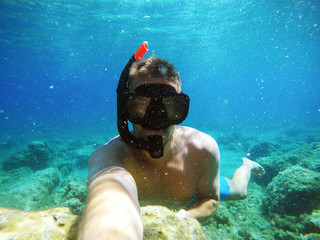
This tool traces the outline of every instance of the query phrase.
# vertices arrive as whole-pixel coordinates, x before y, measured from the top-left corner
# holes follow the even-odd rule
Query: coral
[[[28,168],[22,168],[15,170],[11,171],[6,175],[5,182],[7,184],[0,184],[0,205],[2,206],[25,209],[28,210],[37,210],[41,208],[49,207],[52,203],[48,197],[51,193],[60,183],[59,172],[56,168],[49,168],[42,170],[38,171],[34,173]]]
[[[250,157],[251,159],[256,160],[257,158],[270,156],[273,152],[279,149],[279,145],[267,142],[263,142],[253,146],[249,151]]]
[[[38,240],[50,240],[75,240],[77,226],[79,222],[79,218],[71,213],[68,208],[54,208],[41,211],[23,211],[14,209],[0,208],[0,239],[5,240],[14,239],[25,240],[29,239]],[[206,239],[199,223],[197,220],[189,218],[179,218],[171,211],[164,207],[156,206],[149,206],[141,208],[144,227],[144,240],[174,240],[179,239],[190,240],[194,239],[199,240],[204,240]]]
[[[257,179],[252,175],[257,185],[250,180],[247,200],[232,202],[220,202],[218,210],[211,219],[201,225],[208,239],[250,239],[254,240],[267,239],[320,239],[319,226],[319,193],[315,184],[319,185],[319,176],[314,174],[320,171],[320,144],[318,135],[314,138],[310,138],[308,142],[297,139],[284,138],[276,143],[282,147],[275,146],[274,151],[266,151],[267,156],[257,158],[257,162],[265,167],[266,173],[261,179]],[[96,141],[83,139],[79,140],[65,138],[57,140],[50,138],[50,142],[35,141],[29,143],[29,146],[20,151],[16,150],[22,144],[12,143],[0,146],[1,153],[0,162],[5,162],[5,169],[0,169],[0,206],[36,210],[61,206],[70,208],[72,214],[79,214],[83,212],[86,197],[85,178],[87,174],[86,167],[89,155],[97,145]],[[223,150],[228,149],[236,150],[241,154],[245,154],[258,145],[262,140],[256,137],[243,136],[231,133],[220,136],[218,143],[222,145]],[[24,239],[11,237],[18,232],[3,235],[2,224],[5,218],[0,215],[0,239]],[[10,157],[19,159],[17,163],[10,164]],[[162,225],[162,218],[155,217],[155,221]],[[262,141],[273,142],[272,138],[266,138]],[[36,161],[44,159],[42,166]],[[106,139],[100,139],[100,144],[104,143]],[[165,232],[160,234],[165,240]],[[270,215],[266,215],[262,209],[267,211]],[[56,168],[42,169],[48,166]],[[46,239],[45,235],[41,235],[41,239]],[[265,193],[265,187],[269,184],[268,189]],[[43,227],[42,221],[38,228]],[[64,239],[60,235],[57,239]],[[37,239],[35,236],[28,239]],[[10,215],[16,215],[14,211]]]
[[[245,143],[245,139],[240,135],[242,134],[238,132],[234,132],[232,133],[228,133],[220,134],[216,139],[220,147],[221,147],[224,149],[231,151],[241,151],[243,148],[242,143]]]
[[[266,190],[266,196],[264,200],[264,205],[268,213],[272,215],[272,213],[277,213],[281,215],[286,215],[297,216],[303,213],[310,214],[320,203],[320,174],[311,170],[297,166],[293,166],[279,173],[272,181],[268,186]]]
[[[307,216],[305,220],[304,227],[304,233],[309,233],[307,234],[314,233],[320,234],[320,210],[314,210],[312,214]]]
[[[21,151],[18,152],[11,155],[7,158],[3,160],[2,167],[2,169],[6,171],[15,169],[21,167],[28,167],[34,170],[38,170],[46,168],[48,166],[48,162],[53,156],[53,151],[46,142],[40,141],[31,141],[26,148]]]
[[[180,218],[176,217],[174,213],[168,209],[164,207],[158,206],[146,206],[141,209],[142,214],[142,218],[144,229],[144,239],[158,239],[169,240],[184,239],[188,240],[197,239],[197,240],[206,239],[204,234],[198,221],[194,219],[190,218]]]
[[[277,214],[273,214],[272,222],[273,222],[275,226],[284,231],[288,232],[292,232],[292,233],[296,232],[300,225],[299,221],[299,217],[293,216],[281,215]]]
[[[277,230],[274,234],[274,238],[272,239],[281,240],[301,240],[301,236],[299,236],[296,234],[288,231],[284,231],[281,229],[279,230]]]
[[[253,185],[255,189],[251,188],[249,190],[249,194],[246,200],[240,201],[223,201],[219,203],[219,206],[214,216],[205,223],[202,224],[207,239],[250,239],[254,240],[267,239],[273,239],[274,233],[274,229],[268,220],[262,217],[260,208],[262,203],[263,192],[260,192],[262,188],[257,185]]]
[[[257,177],[254,175],[252,175],[252,179],[257,183],[263,186],[267,186],[272,180],[275,176],[277,176],[279,172],[284,170],[288,167],[292,165],[286,161],[282,158],[278,156],[270,156],[268,157],[260,157],[257,161],[259,164],[263,166],[266,172],[266,174],[261,178]]]
[[[76,151],[75,151],[74,155],[74,159],[76,159],[76,163],[75,163],[77,168],[80,169],[84,169],[88,167],[88,164],[89,158],[94,149],[92,146],[93,145],[86,145]]]
[[[56,166],[63,171],[66,171],[67,175],[72,171],[72,172],[79,169],[87,169],[88,165],[89,158],[94,149],[95,149],[96,145],[92,144],[86,144],[82,141],[78,140],[73,140],[69,140],[65,142],[57,142],[51,145],[55,147],[55,149],[59,149],[59,151],[56,151],[55,158],[49,164]]]
[[[84,210],[86,198],[87,196],[87,191],[85,183],[85,179],[81,176],[77,174],[72,174],[64,180],[60,187],[54,194],[56,197],[56,204],[60,206],[65,206],[70,208],[73,214],[82,214]]]
[[[312,158],[308,158],[308,161],[304,161],[303,164],[304,165],[308,168],[315,171],[320,171],[320,142],[314,142],[310,144],[312,155],[313,156]]]
[[[20,168],[8,171],[9,172],[0,170],[0,184],[1,182],[0,188],[5,188],[6,186],[4,185],[8,184],[11,184],[20,180],[20,178],[28,177],[34,173],[32,169],[27,167],[22,167]]]
[[[302,239],[305,240],[320,240],[320,234],[316,234],[310,233],[312,234],[308,234],[304,235]]]
[[[73,214],[82,214],[84,211],[85,207],[85,203],[80,200],[76,198],[72,198],[70,199],[63,204],[67,207],[69,207]]]
[[[17,239],[22,240],[67,240],[69,231],[73,223],[77,218],[77,216],[71,214],[68,208],[56,208],[39,211],[20,211],[22,210],[4,208],[0,207],[0,239],[5,240]]]

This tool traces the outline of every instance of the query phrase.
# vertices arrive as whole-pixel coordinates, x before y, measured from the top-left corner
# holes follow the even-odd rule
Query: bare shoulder
[[[119,136],[118,136],[108,141],[105,145],[101,146],[94,150],[90,157],[89,162],[89,167],[88,165],[89,170],[88,179],[92,177],[98,172],[104,169],[106,169],[110,167],[123,167],[122,160],[124,157],[124,153],[128,152],[128,148],[124,142],[122,142]]]
[[[94,150],[91,156],[92,157],[94,158],[105,154],[112,155],[116,155],[120,153],[120,150],[124,150],[122,149],[126,148],[126,144],[122,141],[121,140],[120,136],[116,136],[108,142],[102,146],[101,146]]]
[[[190,127],[178,126],[180,127],[176,127],[176,131],[184,140],[185,138],[186,144],[196,149],[197,150],[206,152],[210,154],[214,154],[214,155],[219,153],[218,146],[215,140],[209,135],[196,129]]]
[[[209,135],[193,128],[187,127],[182,127],[180,126],[176,128],[176,131],[179,139],[184,139],[184,144],[186,149],[187,154],[186,159],[191,159],[193,163],[197,165],[199,170],[203,173],[206,173],[211,176],[212,174],[214,175],[216,170],[219,169],[220,163],[220,153],[216,141]]]
[[[209,135],[193,128],[187,127],[180,127],[176,129],[183,137],[186,141],[186,147],[188,148],[188,152],[187,159],[191,160],[196,166],[200,174],[197,185],[197,197],[200,199],[209,197],[214,199],[218,199],[219,181],[220,157],[219,149],[215,140]]]

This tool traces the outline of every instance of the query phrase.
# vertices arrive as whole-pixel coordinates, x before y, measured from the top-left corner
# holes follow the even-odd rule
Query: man
[[[234,200],[245,199],[247,192],[247,187],[251,172],[259,176],[264,175],[264,169],[258,164],[245,158],[242,159],[243,165],[233,173],[232,179],[220,178],[220,156],[218,147],[214,139],[208,135],[189,127],[175,126],[186,118],[188,112],[189,102],[188,96],[181,92],[181,83],[179,74],[171,63],[160,58],[151,57],[137,63],[128,63],[120,79],[118,87],[118,128],[120,135],[94,151],[89,161],[88,192],[87,206],[81,222],[79,233],[79,239],[142,239],[143,235],[142,223],[140,213],[140,204],[152,204],[163,205],[173,209],[182,209],[177,213],[178,217],[189,216],[202,221],[213,215],[218,207],[219,200]],[[129,132],[128,125],[128,119],[133,125],[133,130]]]

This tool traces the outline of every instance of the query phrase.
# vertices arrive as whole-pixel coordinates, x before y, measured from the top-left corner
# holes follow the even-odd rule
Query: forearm
[[[134,181],[130,174],[124,170],[119,170],[119,169],[114,172],[102,174],[94,179],[90,184],[86,209],[81,222],[78,237],[79,240],[88,240],[113,239],[117,240],[124,239],[130,239],[135,240],[142,239],[143,232],[142,227],[142,222],[140,212],[140,208],[138,202],[136,186]]]
[[[197,203],[194,205],[197,205],[193,208],[187,211],[188,215],[191,217],[196,219],[200,221],[204,221],[211,217],[215,212],[217,209],[219,201],[214,199],[204,199],[206,200],[201,200]]]

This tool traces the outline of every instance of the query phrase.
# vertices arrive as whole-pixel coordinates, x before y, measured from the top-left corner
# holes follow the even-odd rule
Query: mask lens
[[[153,84],[149,85],[145,84],[147,85],[142,85],[136,88],[135,92],[127,93],[126,96],[126,109],[127,119],[132,123],[139,124],[144,127],[148,129],[164,129],[171,125],[179,124],[185,119],[188,113],[189,105],[189,98],[186,94],[182,93],[177,93],[173,87],[165,85],[161,85]]]
[[[173,121],[178,120],[184,117],[186,114],[188,110],[188,101],[184,95],[178,95],[174,96],[171,96],[163,98],[163,103],[165,107],[167,114],[168,118]]]
[[[134,95],[130,95],[128,98],[127,103],[127,107],[130,117],[135,118],[142,118],[145,114],[147,109],[150,104],[151,98],[143,96]]]

